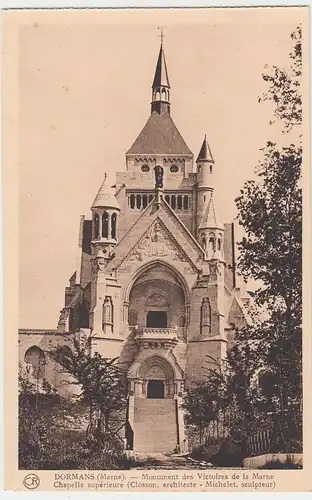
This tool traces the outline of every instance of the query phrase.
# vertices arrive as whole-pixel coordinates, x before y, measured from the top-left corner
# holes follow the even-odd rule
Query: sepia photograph
[[[309,38],[308,7],[275,8],[148,9],[8,12],[3,27],[14,21],[16,27],[17,162],[18,250],[18,334],[5,332],[10,350],[18,349],[9,366],[17,381],[15,404],[18,410],[18,467],[25,489],[37,489],[43,471],[53,471],[52,489],[120,489],[126,476],[125,489],[205,491],[236,488],[247,491],[276,490],[275,470],[288,469],[305,470],[303,411],[303,199],[309,196],[309,150],[308,79],[307,42]],[[94,471],[102,471],[101,482]]]

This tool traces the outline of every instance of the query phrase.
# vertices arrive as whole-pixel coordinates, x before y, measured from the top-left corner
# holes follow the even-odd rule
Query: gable
[[[170,260],[177,260],[181,262],[187,262],[189,261],[193,264],[176,242],[166,227],[162,222],[160,218],[157,218],[151,225],[147,232],[144,235],[139,242],[126,258],[126,260],[135,260],[142,261],[147,260],[150,258],[167,258]]]
[[[149,260],[162,259],[189,264],[194,272],[198,271],[198,262],[202,259],[203,251],[183,224],[165,206],[164,200],[158,210],[152,202],[115,248],[115,256],[108,266],[108,271],[116,270],[125,261],[131,261],[144,262]]]
[[[235,325],[235,327],[239,328],[243,328],[247,326],[251,323],[251,320],[248,314],[240,300],[235,296],[234,296],[228,312],[227,324],[231,327],[231,325]]]

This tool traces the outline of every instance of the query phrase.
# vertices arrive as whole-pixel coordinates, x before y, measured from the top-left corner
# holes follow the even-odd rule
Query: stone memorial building
[[[126,370],[128,385],[128,420],[133,430],[133,448],[138,451],[172,451],[185,440],[183,413],[180,405],[184,388],[192,383],[204,379],[208,362],[212,365],[224,357],[233,339],[233,325],[242,326],[249,320],[245,309],[247,298],[236,284],[234,224],[221,222],[215,208],[214,174],[216,168],[224,168],[215,162],[206,137],[195,157],[185,142],[172,118],[170,85],[163,46],[161,43],[153,82],[150,114],[145,125],[125,155],[125,164],[116,175],[116,184],[112,187],[105,178],[91,206],[92,217],[80,219],[77,268],[65,290],[65,301],[56,330],[39,330],[21,329],[19,333],[20,363],[32,370],[45,355],[44,351],[59,342],[70,344],[73,334],[93,332],[94,350],[106,357],[118,357],[120,365]],[[59,392],[65,394],[69,387],[62,382],[64,375],[59,373],[50,359],[40,374],[54,385]]]

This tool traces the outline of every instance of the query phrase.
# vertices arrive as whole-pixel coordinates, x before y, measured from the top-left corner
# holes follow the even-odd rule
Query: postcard
[[[79,491],[228,492],[311,491],[311,367],[309,31],[308,7],[251,8],[3,10],[3,177],[5,489],[21,491]]]

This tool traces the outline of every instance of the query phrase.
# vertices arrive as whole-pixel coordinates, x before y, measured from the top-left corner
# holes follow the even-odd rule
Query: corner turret
[[[113,188],[107,184],[107,174],[105,173],[104,180],[91,207],[92,215],[92,243],[96,243],[97,247],[103,248],[107,245],[115,245],[117,242],[117,216],[120,211],[120,207],[116,198]]]

